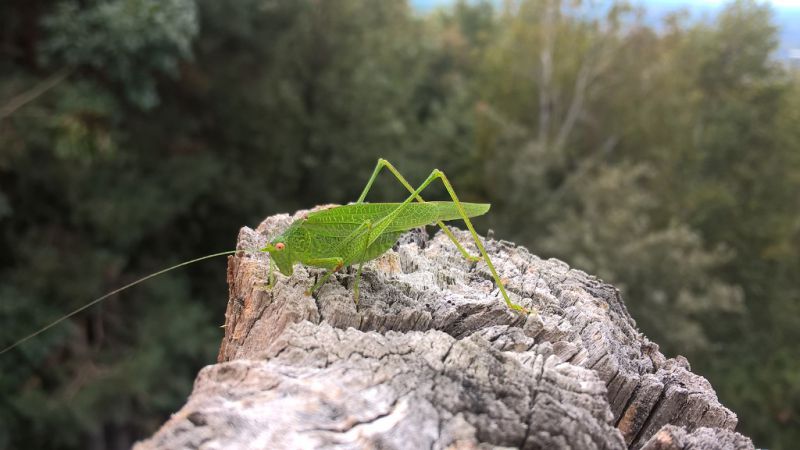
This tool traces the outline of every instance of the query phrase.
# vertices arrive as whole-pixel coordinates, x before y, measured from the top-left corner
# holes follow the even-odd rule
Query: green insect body
[[[401,203],[368,203],[345,205],[311,213],[293,223],[286,231],[274,238],[263,250],[269,251],[275,264],[283,275],[292,276],[294,264],[299,263],[304,265],[329,269],[363,263],[379,257],[393,246],[401,234],[408,230],[439,222],[460,219],[460,214],[454,202],[426,202],[406,205],[404,214],[395,217],[382,233],[376,235],[375,226],[400,207]],[[490,204],[461,203],[468,218],[485,214],[490,209]]]
[[[289,277],[292,273],[292,264],[299,263],[304,265],[326,268],[328,265],[317,263],[321,260],[340,257],[345,266],[369,261],[380,256],[393,246],[402,233],[411,229],[433,224],[439,221],[448,221],[458,219],[459,215],[454,203],[450,202],[427,202],[408,205],[407,214],[398,218],[380,235],[370,244],[370,229],[361,225],[367,223],[377,223],[400,205],[399,203],[353,204],[315,212],[293,223],[286,231],[274,238],[264,250],[270,251],[272,257],[281,272]],[[462,203],[469,218],[485,214],[490,208],[489,204]],[[284,248],[279,252],[275,245],[283,242]],[[353,234],[360,228],[360,233]]]
[[[474,261],[485,261],[508,307],[517,311],[528,313],[526,309],[511,301],[500,278],[471,223],[470,218],[484,214],[489,210],[490,204],[461,203],[448,179],[440,170],[434,170],[422,184],[415,190],[397,170],[387,160],[379,159],[371,177],[356,204],[340,206],[312,213],[296,221],[284,232],[271,240],[263,250],[270,252],[271,260],[284,275],[291,276],[295,263],[327,269],[327,273],[308,291],[312,293],[321,287],[333,273],[346,266],[359,264],[354,284],[354,301],[358,303],[360,277],[364,262],[377,258],[393,246],[401,233],[418,227],[437,223],[467,260]],[[410,193],[403,203],[363,203],[375,180],[383,168],[387,168]],[[464,221],[481,256],[471,256],[442,222],[459,219]],[[451,198],[451,202],[425,202],[420,193],[437,179],[442,182]],[[271,286],[273,277],[271,264],[269,278]]]
[[[489,204],[461,203],[446,176],[440,170],[434,170],[418,188],[414,189],[398,171],[386,160],[380,158],[364,190],[356,203],[313,212],[295,221],[282,233],[274,238],[261,250],[270,254],[269,285],[274,283],[273,263],[283,275],[289,276],[293,275],[293,266],[298,263],[328,270],[309,290],[309,294],[315,292],[337,271],[347,266],[358,264],[353,290],[356,304],[358,303],[360,277],[364,263],[380,256],[391,248],[402,233],[418,227],[434,224],[438,225],[467,260],[485,262],[506,304],[510,309],[524,313],[530,312],[511,301],[503,283],[469,219],[484,214],[491,208]],[[153,273],[106,294],[61,317],[33,333],[0,350],[0,355],[69,318],[111,296],[152,278],[178,268],[214,257],[236,253],[235,250],[199,257]],[[364,203],[365,198],[383,167],[389,170],[402,185],[409,191],[410,195],[402,203]],[[443,222],[453,220],[463,220],[481,256],[471,256],[450,231]],[[442,182],[452,201],[425,201],[419,194],[436,179]]]

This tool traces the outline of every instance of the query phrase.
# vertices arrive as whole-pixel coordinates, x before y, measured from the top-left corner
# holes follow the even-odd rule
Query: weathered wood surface
[[[361,302],[357,309],[352,300],[352,272],[335,275],[313,298],[303,293],[323,271],[298,267],[291,278],[280,276],[273,290],[266,290],[267,256],[247,251],[258,248],[292,221],[288,214],[268,217],[256,230],[242,228],[237,247],[243,251],[229,259],[228,279],[230,292],[225,331],[217,363],[201,370],[188,403],[153,436],[136,448],[411,448],[634,448],[663,449],[714,448],[753,448],[750,440],[734,432],[737,416],[718,402],[712,387],[704,378],[692,373],[685,358],[667,359],[637,330],[616,288],[556,260],[544,260],[511,243],[486,240],[485,245],[509,291],[519,302],[536,308],[540,314],[523,317],[506,309],[484,263],[467,263],[441,232],[429,239],[424,232],[408,232],[393,250],[364,267]],[[466,245],[468,234],[456,233]]]
[[[704,427],[696,428],[690,432],[685,428],[672,425],[665,425],[645,444],[642,450],[694,450],[722,448],[739,450],[752,449],[753,445],[750,439],[732,431],[719,428],[708,428]]]

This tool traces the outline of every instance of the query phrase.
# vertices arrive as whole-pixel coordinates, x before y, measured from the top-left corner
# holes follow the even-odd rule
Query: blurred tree
[[[47,37],[41,44],[38,57],[50,65],[83,68],[102,77],[108,82],[118,84],[125,92],[127,99],[143,109],[154,107],[158,102],[155,76],[159,74],[177,75],[179,60],[191,56],[191,43],[198,30],[197,15],[195,2],[190,0],[131,0],[106,2],[97,0],[81,3],[75,2],[61,2],[56,5],[53,12],[44,16],[41,22],[43,30]]]
[[[228,4],[211,0],[11,0],[0,4],[0,225],[0,342],[9,342],[99,294],[168,264],[231,247],[237,228],[275,212],[355,199],[379,155],[391,159],[415,182],[436,166],[446,171],[465,198],[494,203],[491,225],[503,236],[597,274],[621,287],[637,323],[670,354],[683,353],[713,382],[724,403],[740,414],[742,428],[758,445],[789,449],[800,436],[798,327],[800,255],[800,79],[772,60],[777,35],[768,7],[755,1],[735,0],[712,22],[696,22],[677,12],[656,30],[646,25],[641,12],[621,3],[566,0],[462,1],[422,17],[405,3],[362,0],[242,0]],[[184,399],[198,366],[214,360],[225,296],[219,263],[178,271],[107,302],[0,359],[0,448],[124,448],[159,425]],[[389,180],[377,184],[372,200],[402,198],[404,191]]]
[[[707,317],[706,326],[721,344],[714,357],[701,360],[701,367],[718,379],[721,392],[741,414],[743,425],[751,430],[757,442],[769,442],[773,448],[791,448],[800,436],[800,395],[795,378],[800,371],[800,350],[796,347],[800,334],[787,318],[796,317],[799,295],[794,277],[786,275],[800,273],[797,221],[800,204],[799,161],[800,137],[796,124],[786,127],[787,121],[797,119],[797,79],[790,77],[770,56],[777,46],[776,30],[767,7],[753,2],[739,1],[731,4],[719,17],[714,28],[692,43],[699,69],[693,73],[702,99],[696,110],[697,132],[692,143],[696,153],[689,170],[692,191],[683,193],[671,211],[683,216],[713,242],[725,243],[733,249],[737,258],[724,266],[722,276],[742,284],[749,312],[741,321],[725,326],[712,317]]]
[[[2,342],[11,341],[103,292],[186,254],[166,245],[172,238],[163,229],[181,226],[182,220],[209,188],[190,179],[209,172],[208,159],[183,157],[172,149],[143,147],[131,119],[157,104],[156,84],[162,75],[175,75],[179,62],[189,54],[189,44],[198,31],[194,1],[123,1],[115,2],[3,3],[2,72],[13,75],[0,79],[0,98],[7,98],[53,73],[61,74],[37,97],[9,112],[0,123],[0,184],[5,206],[2,224],[0,315],[15,318],[2,326]],[[212,358],[215,335],[209,310],[203,304],[189,301],[193,295],[186,274],[176,274],[124,296],[123,302],[114,300],[2,358],[0,448],[126,447],[181,401],[189,388],[196,366]],[[162,302],[147,302],[152,297],[162,298]],[[181,321],[167,320],[179,314]]]
[[[649,47],[657,39],[643,31],[632,10],[619,5],[603,11],[588,3],[552,1],[522,1],[500,18],[507,24],[486,49],[481,97],[478,142],[487,161],[486,186],[491,186],[490,199],[501,211],[497,225],[505,236],[510,234],[520,241],[533,243],[534,248],[562,258],[620,285],[636,318],[655,341],[666,344],[667,350],[693,353],[709,345],[699,318],[710,312],[736,311],[742,299],[739,289],[715,277],[715,271],[730,257],[724,249],[706,246],[702,237],[679,216],[662,214],[660,192],[650,191],[662,176],[660,162],[630,148],[643,140],[628,141],[628,124],[617,116],[630,117],[638,113],[629,99],[639,81],[628,78],[646,74],[652,63],[639,55],[632,59],[629,54]],[[618,74],[621,65],[629,70]]]
[[[254,224],[269,213],[327,202],[355,200],[377,157],[383,155],[411,170],[429,166],[430,147],[454,134],[443,117],[444,101],[429,102],[429,94],[446,99],[448,86],[435,86],[429,67],[441,42],[417,39],[428,30],[403,2],[244,1],[226,5],[218,2],[119,0],[28,5],[18,1],[0,6],[4,77],[0,78],[0,97],[26,100],[0,119],[0,213],[2,217],[0,315],[15,318],[0,330],[2,341],[7,343],[97,295],[171,263],[230,247],[239,225]],[[129,292],[44,335],[1,360],[0,448],[128,448],[133,440],[151,431],[184,400],[198,366],[212,361],[219,337],[216,327],[224,309],[224,283],[218,264],[212,275],[208,266],[183,270]],[[415,136],[436,129],[422,146]],[[379,189],[378,198],[398,191]],[[26,90],[39,95],[16,95]]]
[[[585,14],[591,3],[552,0],[508,2],[494,41],[485,50],[479,105],[477,145],[487,164],[485,183],[501,232],[621,285],[631,311],[647,334],[663,345],[667,352],[687,354],[718,388],[724,402],[739,412],[744,432],[775,448],[791,447],[800,409],[792,374],[798,373],[795,326],[790,326],[798,296],[796,288],[779,274],[798,273],[797,214],[800,198],[797,127],[785,126],[795,115],[796,79],[788,80],[784,69],[770,58],[777,40],[768,7],[748,0],[731,3],[713,23],[690,23],[682,13],[669,17],[660,35],[643,25],[634,11],[619,5]],[[763,348],[773,349],[774,355],[764,356]]]

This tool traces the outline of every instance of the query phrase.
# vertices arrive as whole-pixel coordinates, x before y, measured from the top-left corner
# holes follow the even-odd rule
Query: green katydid
[[[484,214],[490,209],[490,204],[466,203],[460,202],[451,184],[443,172],[435,169],[418,188],[414,189],[392,164],[381,157],[357,202],[309,213],[294,222],[282,233],[271,240],[261,251],[270,253],[268,283],[271,287],[274,281],[273,264],[286,276],[292,276],[295,263],[326,269],[326,273],[307,291],[309,295],[316,291],[336,272],[344,267],[358,264],[354,285],[354,302],[358,303],[360,278],[364,263],[379,257],[393,246],[402,233],[418,227],[435,224],[439,226],[468,261],[484,260],[506,304],[510,309],[523,313],[530,313],[527,309],[511,301],[503,283],[469,219]],[[146,276],[108,293],[65,315],[33,333],[0,350],[2,354],[69,318],[109,297],[147,280],[175,269],[204,260],[238,252],[234,250],[212,254],[181,263]],[[388,169],[410,194],[402,203],[366,203],[365,199],[375,180],[383,168]],[[460,219],[464,221],[481,256],[471,256],[443,222]],[[453,201],[425,201],[419,194],[436,179],[440,179]]]

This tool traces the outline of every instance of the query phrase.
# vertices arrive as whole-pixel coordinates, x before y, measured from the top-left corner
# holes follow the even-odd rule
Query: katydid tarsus
[[[490,204],[468,203],[460,202],[451,184],[443,172],[435,168],[418,188],[414,189],[392,164],[381,158],[357,201],[348,205],[338,206],[310,213],[293,222],[285,231],[271,239],[267,245],[258,251],[269,253],[268,286],[274,284],[274,265],[284,276],[292,276],[295,263],[327,270],[306,293],[310,295],[320,288],[334,273],[345,267],[358,264],[353,287],[354,302],[358,305],[360,277],[364,263],[379,257],[391,248],[403,232],[427,225],[438,225],[467,260],[485,262],[507,306],[521,313],[530,313],[527,309],[512,302],[469,218],[485,214],[490,208]],[[4,353],[86,309],[122,291],[157,276],[187,265],[219,256],[234,254],[237,250],[208,255],[181,263],[148,275],[93,300],[1,350],[0,354]],[[365,203],[366,197],[379,174],[385,168],[411,193],[402,203]],[[463,219],[479,252],[478,256],[471,256],[443,222]],[[441,180],[452,201],[425,201],[420,194],[435,180]]]

